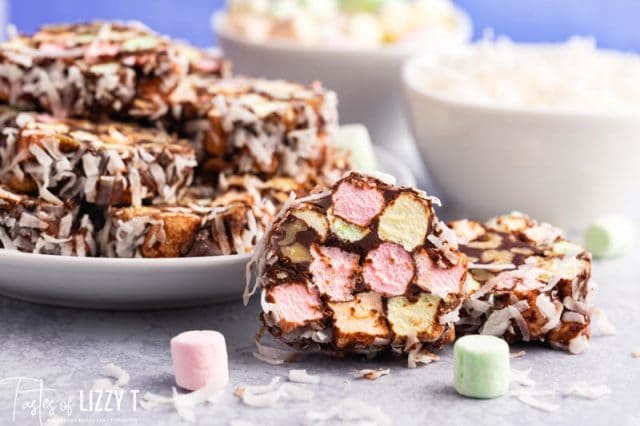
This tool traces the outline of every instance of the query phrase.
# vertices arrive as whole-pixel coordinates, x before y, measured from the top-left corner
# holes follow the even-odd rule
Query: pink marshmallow
[[[414,274],[414,266],[411,256],[400,245],[393,243],[386,242],[381,244],[375,249],[369,252],[365,260],[365,265],[363,271],[363,276],[364,280],[373,291],[387,297],[399,296],[404,294]]]
[[[313,282],[321,293],[327,295],[333,301],[348,301],[353,299],[352,292],[355,286],[355,275],[358,264],[359,256],[355,254],[344,251],[336,247],[319,246],[313,245],[311,252],[313,259],[309,268],[313,278]]]
[[[210,384],[221,388],[227,385],[229,380],[228,357],[224,335],[216,331],[206,330],[195,330],[182,333],[172,338],[170,343],[176,382],[182,388],[194,391]]]
[[[367,226],[371,221],[382,209],[384,205],[384,198],[381,192],[377,188],[370,186],[357,186],[350,182],[346,181],[340,184],[333,195],[333,208],[335,215],[339,216],[349,222],[362,226]]]
[[[433,262],[426,250],[422,250],[415,255],[415,261],[417,268],[417,274],[416,284],[421,288],[428,291],[432,294],[437,296],[444,297],[449,294],[456,294],[462,292],[462,279],[466,270],[465,264],[461,261],[456,266],[449,268],[441,268]]]
[[[301,326],[313,321],[322,319],[323,315],[322,309],[323,305],[316,289],[309,289],[305,284],[297,283],[286,283],[288,284],[277,285],[269,290],[269,296],[277,307],[280,318],[279,326],[285,333],[292,331]]]

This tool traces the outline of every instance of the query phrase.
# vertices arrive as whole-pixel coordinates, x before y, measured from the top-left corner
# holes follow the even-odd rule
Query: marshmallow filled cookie
[[[386,351],[397,353],[410,352],[422,348],[438,348],[454,339],[453,322],[462,303],[467,264],[466,257],[458,251],[455,236],[436,216],[433,207],[436,200],[417,190],[396,186],[388,180],[353,172],[338,181],[330,190],[288,203],[281,211],[256,251],[252,264],[257,275],[256,285],[246,298],[260,286],[262,290],[262,321],[273,335],[294,347],[303,348],[316,346],[332,352],[373,354]]]
[[[525,341],[545,342],[556,348],[575,353],[583,352],[587,348],[590,335],[591,312],[590,297],[592,291],[591,274],[591,255],[581,247],[566,240],[559,229],[547,224],[540,224],[523,214],[516,212],[494,218],[484,224],[467,220],[456,221],[449,224],[461,240],[460,250],[469,257],[470,265],[467,285],[468,299],[464,303],[460,321],[455,325],[458,333],[478,333],[503,337],[509,341]]]
[[[140,207],[144,202],[169,203],[176,202],[191,184],[196,164],[194,150],[188,142],[176,138],[162,131],[133,125],[113,122],[95,122],[71,119],[58,119],[48,115],[31,112],[19,112],[0,105],[0,125],[4,126],[0,140],[0,179],[12,190],[21,193],[38,194],[41,199],[59,205],[71,200],[104,206],[108,205]]]
[[[201,75],[217,78],[229,77],[229,63],[216,54],[200,50],[186,44],[174,42],[154,32],[139,22],[96,22],[48,25],[31,35],[15,35],[0,45],[0,101],[26,109],[44,110],[57,117],[109,117],[121,119],[136,119],[155,120],[165,115],[171,107],[167,99],[177,88],[187,75]]]
[[[106,222],[99,234],[99,244],[102,257],[135,257],[158,258],[212,256],[251,253],[280,207],[286,202],[291,192],[306,192],[305,188],[290,178],[275,178],[264,182],[250,175],[227,177],[217,191],[205,186],[191,188],[186,196],[175,204],[135,207],[111,207],[106,214]]]
[[[220,173],[233,174],[250,173],[265,179],[277,176],[295,177],[302,181],[310,174],[327,174],[339,172],[334,181],[346,170],[344,154],[334,146],[333,139],[337,126],[337,101],[335,93],[324,89],[319,83],[306,86],[279,80],[245,79],[214,79],[193,74],[185,79],[170,98],[175,126],[193,141],[197,152],[201,172],[215,179]]]
[[[70,203],[58,205],[30,196],[13,193],[7,188],[0,185],[0,249],[42,254],[85,257],[84,256],[96,256],[96,244],[94,240],[94,227],[88,215],[81,212],[80,208]]]

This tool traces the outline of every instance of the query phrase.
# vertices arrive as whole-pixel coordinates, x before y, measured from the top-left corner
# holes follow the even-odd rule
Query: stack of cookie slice
[[[39,253],[85,256],[150,257],[198,256],[250,252],[290,192],[304,196],[317,185],[332,183],[348,169],[348,157],[334,146],[333,137],[337,125],[336,96],[317,84],[308,87],[292,83],[231,77],[229,63],[219,55],[170,40],[137,23],[96,22],[85,24],[47,26],[31,36],[18,35],[0,46],[0,160],[0,248]]]

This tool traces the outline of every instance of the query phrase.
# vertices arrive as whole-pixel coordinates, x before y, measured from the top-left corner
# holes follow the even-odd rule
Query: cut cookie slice
[[[399,353],[425,348],[440,348],[454,338],[453,322],[463,301],[467,259],[458,251],[454,233],[437,219],[433,207],[434,199],[416,190],[398,186],[373,176],[352,172],[338,181],[330,190],[290,202],[282,209],[253,256],[257,285],[264,289],[262,320],[273,335],[296,347],[318,346],[325,350],[340,353],[374,353],[388,351]],[[314,297],[314,317],[307,321],[287,317],[292,310],[280,308],[278,300],[270,295],[281,286],[289,286],[293,281]]]
[[[120,208],[110,208],[107,214],[106,223],[99,235],[101,254],[107,257],[137,257],[156,258],[210,256],[240,254],[251,252],[280,207],[288,198],[291,191],[295,192],[296,186],[294,181],[281,178],[264,182],[249,176],[233,176],[226,180],[224,193],[211,192],[209,187],[192,188],[187,196],[174,205],[166,205]]]
[[[216,54],[199,50],[187,45],[173,42],[138,23],[108,22],[92,22],[88,23],[53,25],[43,27],[33,35],[17,35],[0,45],[0,98],[3,102],[30,110],[44,110],[57,117],[103,117],[156,119],[166,115],[170,108],[166,97],[177,91],[183,78],[188,75],[204,75],[217,78],[229,77],[229,64]]]
[[[69,203],[62,205],[58,205],[41,200],[37,198],[11,192],[8,188],[0,186],[0,249],[11,250],[16,250],[29,253],[83,257],[96,255],[96,245],[94,239],[94,227],[88,215],[82,213],[79,208]]]
[[[190,76],[182,82],[181,96],[171,96],[174,126],[195,142],[202,174],[216,180],[219,173],[236,174],[250,173],[266,179],[276,176],[294,177],[301,183],[310,175],[335,175],[333,182],[347,169],[348,155],[337,149],[332,141],[337,125],[336,94],[325,90],[318,84],[304,86],[288,82],[253,79],[213,79],[200,76]]]
[[[0,140],[0,164],[4,183],[14,191],[25,193],[38,193],[41,198],[49,202],[60,205],[66,200],[76,200],[98,205],[141,206],[144,201],[158,203],[175,203],[186,190],[192,181],[196,164],[194,151],[188,142],[177,139],[162,131],[114,122],[95,123],[83,120],[57,119],[47,115],[14,111],[6,107],[0,107],[0,119],[4,128]]]
[[[591,255],[581,247],[566,240],[560,230],[547,224],[540,224],[523,214],[516,212],[494,218],[484,224],[466,220],[449,223],[458,236],[461,251],[468,256],[470,263],[467,286],[468,298],[464,303],[460,320],[455,328],[460,333],[478,333],[503,337],[509,341],[523,341],[546,342],[553,347],[579,354],[587,348],[590,335]]]

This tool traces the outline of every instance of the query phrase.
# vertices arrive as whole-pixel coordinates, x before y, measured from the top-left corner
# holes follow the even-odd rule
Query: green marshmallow
[[[370,136],[366,127],[360,124],[341,125],[338,130],[336,139],[338,147],[351,152],[351,160],[353,168],[358,171],[368,172],[375,171],[377,166],[376,160]]]
[[[356,13],[360,12],[369,13],[373,13],[377,11],[387,0],[342,0],[340,3],[341,8],[348,13]]]
[[[139,51],[150,50],[156,47],[158,43],[157,38],[150,36],[139,37],[130,39],[125,41],[120,49],[125,52],[134,52]]]
[[[363,228],[345,221],[340,218],[336,216],[330,216],[330,225],[332,232],[341,238],[349,242],[356,242],[362,240],[370,232],[367,228]]]
[[[585,231],[585,243],[586,249],[592,253],[595,257],[602,258],[621,256],[632,247],[635,237],[635,227],[629,220],[621,216],[613,215],[602,217],[593,222]]]
[[[468,335],[457,340],[454,346],[454,386],[457,392],[464,396],[483,399],[494,398],[504,395],[508,391],[509,383],[510,367],[509,346],[504,340],[493,336],[479,335]]]

